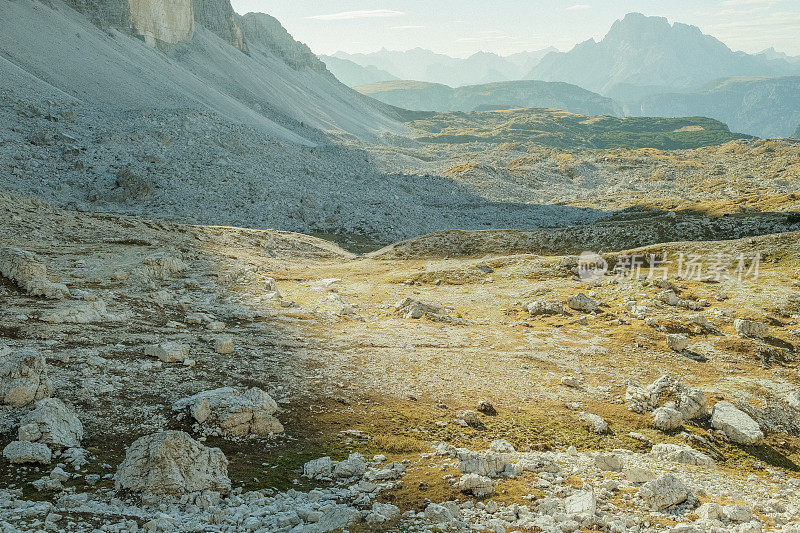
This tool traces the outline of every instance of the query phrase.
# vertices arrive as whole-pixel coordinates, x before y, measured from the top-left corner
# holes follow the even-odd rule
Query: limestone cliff
[[[174,44],[191,39],[194,34],[194,23],[193,0],[129,0],[130,6],[130,14],[132,26],[136,33],[142,36],[148,44],[153,45],[159,42],[170,44]]]
[[[243,52],[248,53],[248,47],[239,24],[239,15],[234,12],[229,0],[194,0],[194,16],[197,23],[202,25]]]

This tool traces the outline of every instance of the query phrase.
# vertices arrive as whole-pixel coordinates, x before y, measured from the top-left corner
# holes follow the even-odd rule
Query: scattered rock
[[[117,469],[115,488],[117,492],[126,491],[156,495],[175,495],[205,491],[216,491],[224,494],[230,491],[231,483],[227,473],[228,462],[221,450],[204,446],[184,432],[178,431],[164,431],[139,438],[128,448],[125,459]]]
[[[227,436],[241,436],[249,434],[264,436],[283,433],[284,429],[280,422],[272,415],[277,411],[277,403],[263,390],[254,387],[242,393],[233,388],[227,387],[202,392],[190,397],[179,400],[173,404],[173,410],[186,411],[200,424],[212,432]]]
[[[734,406],[731,402],[723,401],[715,404],[712,413],[711,423],[714,428],[722,431],[733,442],[744,445],[755,445],[759,444],[763,441],[764,435],[757,422],[748,415]]]
[[[606,421],[598,415],[586,412],[580,412],[578,415],[579,419],[593,431],[599,434],[603,434],[609,432],[609,427]]]
[[[663,406],[656,409],[653,413],[653,427],[666,432],[675,430],[681,427],[683,423],[683,415],[677,410],[670,406]]]
[[[567,297],[566,303],[568,307],[574,310],[586,313],[591,313],[599,309],[600,305],[599,303],[583,293]]]
[[[14,464],[31,463],[46,464],[50,463],[52,454],[50,448],[45,444],[37,442],[21,441],[13,441],[4,448],[2,454],[5,459]]]
[[[4,355],[0,351],[0,401],[14,407],[22,407],[34,401],[50,396],[54,388],[48,376],[45,357],[33,348],[24,348]]]
[[[486,400],[480,400],[477,404],[476,410],[484,415],[491,416],[497,416],[497,411],[493,404]]]
[[[664,443],[660,443],[653,446],[650,453],[653,456],[665,461],[701,466],[709,466],[715,464],[712,458],[688,446]]]
[[[186,361],[189,355],[190,351],[189,345],[180,343],[173,341],[167,341],[159,344],[152,345],[145,347],[144,351],[145,355],[157,358],[163,362],[168,363],[182,362]]]
[[[679,478],[672,474],[665,474],[660,477],[644,484],[639,490],[639,494],[649,509],[656,511],[660,511],[674,506],[686,501],[689,495],[689,490]]]
[[[464,475],[460,479],[458,483],[458,488],[463,492],[474,495],[476,497],[483,498],[494,494],[494,481],[490,478],[473,473]]]
[[[37,441],[55,448],[79,448],[84,432],[83,425],[75,413],[60,400],[55,398],[45,398],[36,402],[36,406],[34,410],[24,416],[21,421],[21,427],[35,424],[38,428],[40,435]],[[31,427],[25,431],[32,432]]]
[[[769,325],[749,319],[736,319],[734,322],[734,327],[738,335],[742,337],[755,338],[763,339],[769,336]]]
[[[234,353],[235,349],[234,342],[232,337],[229,336],[216,340],[215,345],[215,350],[218,354],[225,355],[229,354]]]
[[[557,301],[532,301],[524,305],[523,304],[523,309],[533,316],[565,315],[564,307],[562,303]]]
[[[303,475],[308,478],[320,480],[330,478],[332,474],[335,463],[331,460],[328,456],[312,460],[306,463],[303,468]]]
[[[688,348],[689,340],[688,335],[684,334],[667,334],[666,338],[668,347],[672,350],[676,352],[682,352]]]
[[[568,497],[564,500],[565,512],[569,515],[588,515],[593,516],[597,511],[597,502],[594,490],[579,492]]]

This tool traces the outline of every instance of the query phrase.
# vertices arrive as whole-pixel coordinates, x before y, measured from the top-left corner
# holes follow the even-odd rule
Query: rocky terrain
[[[800,322],[800,142],[741,138],[713,119],[620,119],[538,110],[442,117],[394,108],[350,90],[267,14],[237,15],[227,1],[0,0],[0,360],[0,531],[136,531],[303,532],[343,531],[646,532],[800,532]]]

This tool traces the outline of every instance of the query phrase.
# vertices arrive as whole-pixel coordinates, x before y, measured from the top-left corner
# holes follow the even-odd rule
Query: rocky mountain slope
[[[383,50],[368,54],[349,54],[342,52],[337,52],[334,57],[351,61],[365,67],[374,67],[389,73],[399,79],[420,81],[448,85],[454,87],[523,79],[532,66],[554,48],[549,48],[537,51],[523,52],[505,58],[493,53],[479,52],[465,58],[456,58],[421,48],[405,51],[395,51]]]
[[[783,59],[772,59],[763,55],[752,55],[732,51],[723,43],[711,36],[703,34],[697,27],[679,23],[670,24],[665,18],[649,17],[636,13],[632,13],[614,23],[607,35],[598,43],[593,38],[578,45],[567,53],[550,53],[528,73],[528,78],[549,81],[562,81],[574,84],[624,102],[636,101],[647,95],[696,88],[717,79],[735,76],[774,76],[798,74],[800,67]]]
[[[397,79],[397,77],[374,66],[362,66],[352,61],[331,56],[320,55],[320,59],[337,79],[346,85],[352,87]]]
[[[561,109],[574,113],[596,115],[616,115],[620,112],[617,105],[611,100],[576,86],[565,83],[532,81],[501,82],[452,88],[445,85],[411,81],[388,81],[355,87],[359,92],[391,105],[411,110],[432,111],[469,111],[495,109],[534,108],[548,108]]]
[[[256,14],[236,16],[227,0],[207,0],[170,3],[167,9],[157,0],[136,0],[130,4],[107,0],[74,4],[78,11],[57,0],[48,4],[27,0],[16,2],[2,0],[3,16],[0,20],[0,47],[5,52],[0,62],[0,90],[21,94],[58,95],[62,100],[88,105],[112,113],[146,109],[151,111],[190,108],[212,111],[227,120],[252,127],[277,138],[305,144],[318,142],[321,130],[367,137],[400,129],[388,109],[377,106],[338,82],[306,47],[294,41],[273,17]]]
[[[638,105],[630,106],[629,111],[635,115],[672,117],[681,116],[707,116],[723,121],[733,130],[756,135],[764,138],[775,137],[788,137],[796,134],[796,127],[800,120],[800,76],[775,78],[732,78],[713,84],[701,92],[660,94],[646,98]]]

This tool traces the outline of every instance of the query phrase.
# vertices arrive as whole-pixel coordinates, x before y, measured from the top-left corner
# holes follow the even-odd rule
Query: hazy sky
[[[539,49],[551,45],[564,50],[591,37],[601,39],[614,21],[632,11],[667,17],[672,22],[678,21],[699,26],[706,33],[714,35],[733,49],[755,52],[774,46],[777,50],[800,56],[800,0],[326,0],[322,2],[309,0],[231,0],[237,12],[261,11],[275,16],[296,39],[309,45],[314,52],[328,54],[341,50],[349,52],[371,52],[382,48],[406,50],[417,46],[456,56],[465,56],[480,50],[505,55],[519,51]]]

